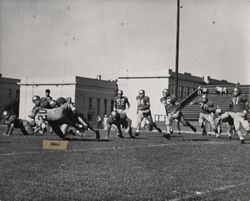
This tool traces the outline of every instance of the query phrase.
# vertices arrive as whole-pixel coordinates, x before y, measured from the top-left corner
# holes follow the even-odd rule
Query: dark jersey
[[[130,105],[127,97],[126,96],[122,96],[121,98],[117,96],[114,98],[114,105],[115,109],[120,109],[125,110],[126,108],[126,104],[129,106]]]
[[[200,104],[201,113],[206,114],[214,113],[216,110],[216,108],[215,108],[213,103],[211,101],[203,102],[203,101],[202,99],[198,99],[198,100],[193,103],[196,104]]]
[[[244,112],[242,111],[247,110],[249,109],[249,105],[248,100],[246,96],[242,97],[240,96],[236,96],[238,97],[234,97],[231,102],[229,106],[230,110],[231,108],[233,112]]]
[[[12,124],[14,124],[15,129],[16,128],[20,128],[22,125],[22,120],[20,119],[15,115],[11,115],[8,120],[5,120],[5,123],[9,126]]]
[[[173,112],[175,112],[178,108],[178,103],[176,101],[176,97],[174,96],[170,96],[166,97],[162,97],[160,100],[160,102],[164,105],[166,112],[166,114]]]
[[[142,97],[138,96],[136,97],[137,103],[137,109],[139,110],[143,110],[141,111],[145,110],[149,110],[150,108],[150,100],[148,96],[145,96],[141,98]]]
[[[114,125],[113,124],[117,126],[118,128],[121,124],[123,127],[127,127],[127,124],[128,126],[126,119],[122,118],[121,117],[119,114],[115,117],[111,116],[107,119],[107,123],[110,125]]]

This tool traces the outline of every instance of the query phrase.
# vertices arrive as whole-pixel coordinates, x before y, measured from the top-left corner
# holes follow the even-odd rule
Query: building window
[[[189,94],[189,87],[184,87],[184,98],[188,96]]]
[[[19,99],[19,96],[20,92],[17,88],[16,93],[16,99]]]
[[[92,114],[88,114],[87,117],[88,121],[92,121],[93,119],[93,115]]]
[[[90,96],[89,101],[89,108],[91,111],[92,107],[92,98]]]
[[[175,85],[172,85],[172,87],[171,94],[175,94]]]
[[[111,100],[111,113],[113,111],[114,105],[114,100]]]
[[[183,97],[183,86],[179,85],[181,86],[178,86],[178,97],[181,98]]]
[[[82,111],[85,112],[85,97],[82,97]]]
[[[11,98],[12,96],[12,89],[8,89],[8,98]]]
[[[191,88],[187,87],[187,95],[191,94],[190,93],[190,89]]]
[[[97,113],[99,116],[100,112],[100,98],[98,98],[97,101]]]
[[[104,99],[104,114],[107,114],[107,99]]]

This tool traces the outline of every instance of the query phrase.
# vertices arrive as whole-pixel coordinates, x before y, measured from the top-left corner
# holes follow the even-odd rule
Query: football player
[[[36,95],[34,97],[33,95],[32,102],[34,103],[34,107],[33,107],[30,115],[27,116],[33,120],[32,122],[32,126],[33,126],[35,130],[33,131],[37,134],[38,132],[41,136],[42,135],[47,131],[45,130],[50,130],[48,123],[45,120],[42,125],[41,120],[38,122],[36,122],[35,115],[36,117],[36,113],[40,110],[39,109],[45,108],[50,109],[54,107],[57,107],[56,103],[51,99],[50,101],[45,97],[40,98],[40,96]]]
[[[199,99],[190,103],[190,105],[197,104],[201,105],[200,106],[201,111],[199,117],[199,124],[202,129],[202,135],[207,135],[206,127],[205,123],[208,122],[213,130],[216,134],[216,137],[220,137],[217,132],[217,131],[213,117],[213,113],[217,112],[216,111],[216,108],[215,108],[213,103],[210,101],[208,101],[207,94],[203,94],[201,99]]]
[[[218,133],[218,135],[221,135],[222,130],[221,128],[221,124],[222,122],[227,123],[228,130],[227,131],[228,135],[228,139],[232,140],[232,134],[234,133],[235,129],[234,125],[234,121],[231,115],[230,116],[231,112],[228,112],[222,113],[220,108],[218,108],[217,107],[216,112],[218,115],[218,116],[215,120],[216,125]]]
[[[153,121],[150,108],[150,100],[148,96],[145,96],[145,92],[142,88],[139,92],[139,94],[136,98],[137,102],[137,124],[136,131],[135,135],[138,136],[141,128],[141,123],[144,118],[146,118],[148,121],[151,128],[155,128],[159,133],[162,133],[162,130],[157,126],[155,122],[153,122]]]
[[[84,128],[92,131],[95,132],[96,136],[97,141],[98,140],[100,139],[100,135],[98,130],[94,129],[91,124],[87,121],[87,119],[84,114],[79,112],[76,109],[76,111],[70,114],[69,118],[73,121],[78,123],[82,125],[83,127]],[[61,97],[56,100],[56,102],[60,105],[62,105],[66,103],[67,102],[71,102],[73,104],[71,100],[71,98],[65,98]],[[79,134],[79,131],[78,130],[75,132]]]
[[[115,110],[120,114],[125,114],[126,116],[126,111],[130,108],[130,104],[127,97],[123,95],[123,91],[122,90],[118,90],[117,95],[114,99],[114,110]]]
[[[52,128],[56,133],[59,137],[64,138],[68,129],[68,126],[74,127],[75,129],[84,131],[87,127],[88,128],[95,132],[96,136],[96,139],[99,140],[100,138],[99,131],[93,129],[90,125],[86,124],[82,117],[81,116],[76,109],[74,105],[69,98],[68,102],[65,103],[59,107],[51,109],[47,109],[43,108],[44,109],[39,109],[36,115],[35,119],[38,125],[42,128],[44,128],[45,121],[46,121],[50,124]]]
[[[128,118],[126,114],[127,110],[130,108],[130,104],[127,97],[123,95],[123,91],[122,90],[118,90],[117,95],[114,99],[114,106],[113,110],[118,112],[119,115],[121,120],[131,122],[131,119]]]
[[[183,114],[179,108],[179,103],[178,103],[176,98],[174,95],[170,95],[169,91],[168,89],[164,89],[162,92],[163,96],[160,100],[160,102],[164,105],[166,113],[166,126],[167,134],[163,135],[168,139],[170,139],[170,135],[173,131],[172,126],[173,121],[176,120],[178,121],[177,124],[178,129],[180,129],[178,123],[179,122],[181,122],[184,126],[188,126],[190,128],[195,132],[196,132],[196,128],[185,119]]]
[[[229,107],[232,111],[232,113],[230,113],[233,118],[234,122],[234,126],[237,133],[242,144],[244,144],[245,143],[244,138],[240,130],[240,126],[241,124],[246,131],[248,135],[250,132],[249,122],[247,121],[246,116],[249,109],[249,104],[248,100],[246,96],[241,96],[241,91],[239,87],[235,87],[232,94],[233,96],[232,100],[229,106]]]
[[[110,116],[107,120],[107,134],[106,139],[109,140],[109,136],[112,125],[115,125],[117,127],[118,131],[118,137],[123,138],[121,127],[126,128],[126,133],[129,134],[130,138],[135,138],[132,134],[132,130],[131,123],[132,121],[128,118],[125,119],[121,117],[117,111],[112,111]]]
[[[20,119],[15,115],[10,114],[10,112],[6,110],[6,111],[3,112],[3,115],[5,123],[7,126],[5,132],[4,131],[3,135],[8,136],[12,135],[14,128],[18,128],[22,131],[23,135],[33,135],[34,133],[34,132],[31,126],[30,122],[29,122],[26,120]]]

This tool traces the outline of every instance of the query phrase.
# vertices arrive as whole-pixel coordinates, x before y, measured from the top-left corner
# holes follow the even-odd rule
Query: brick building
[[[19,94],[20,88],[18,84],[17,83],[21,80],[10,78],[2,77],[2,74],[0,74],[0,92],[1,96],[0,101],[0,114],[1,112],[0,118],[2,118],[2,114],[4,109],[8,109],[12,110],[12,112],[18,113],[18,108]]]

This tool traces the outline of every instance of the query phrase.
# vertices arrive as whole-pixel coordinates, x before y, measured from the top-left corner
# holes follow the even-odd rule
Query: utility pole
[[[180,24],[180,0],[177,0],[177,19],[176,34],[176,55],[175,68],[176,78],[175,76],[176,81],[175,88],[175,93],[177,100],[178,98],[178,80],[179,64],[179,32],[180,26],[179,28]]]

